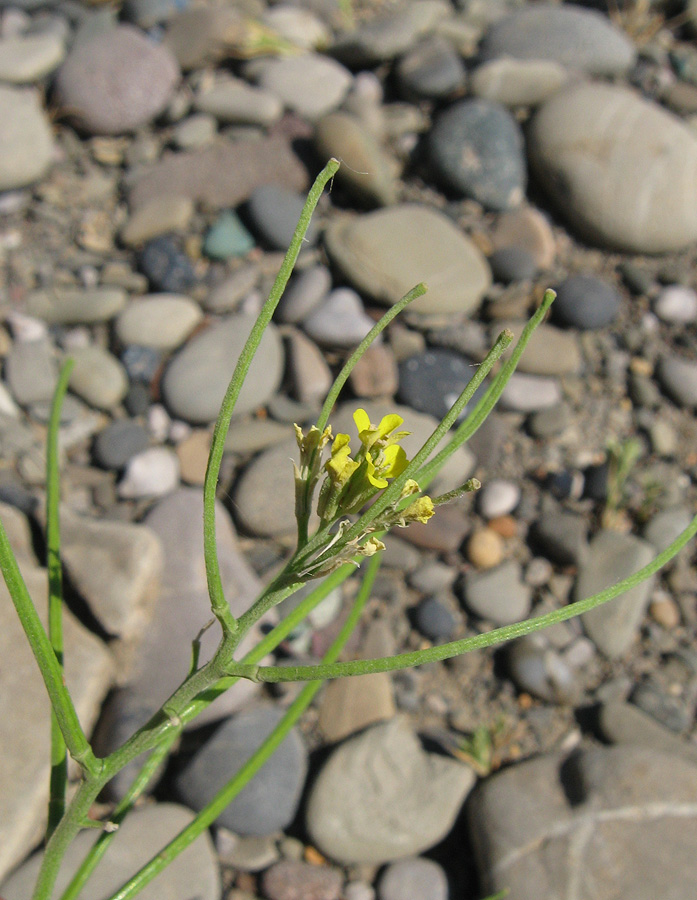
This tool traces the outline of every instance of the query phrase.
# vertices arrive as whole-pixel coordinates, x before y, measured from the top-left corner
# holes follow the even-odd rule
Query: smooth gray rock
[[[535,633],[519,638],[510,645],[507,652],[507,661],[511,677],[519,689],[548,702],[562,704],[572,704],[578,697],[578,682],[576,677],[559,653],[551,646],[543,633]]]
[[[216,418],[236,363],[255,321],[255,317],[243,314],[231,316],[194,337],[172,360],[163,378],[162,388],[165,401],[172,414],[193,423],[208,423]],[[236,416],[251,411],[266,403],[279,387],[283,371],[283,351],[280,337],[274,325],[270,323],[265,332],[241,390],[235,409]]]
[[[664,356],[660,359],[656,368],[656,376],[663,390],[678,406],[689,408],[697,407],[697,363],[693,360],[672,355]]]
[[[501,408],[519,412],[530,413],[556,406],[562,401],[562,392],[558,381],[554,378],[514,372],[503,391],[500,400]]]
[[[176,489],[179,485],[180,467],[178,456],[172,448],[164,446],[155,446],[147,448],[131,457],[126,465],[124,475],[117,488],[118,496],[124,499],[139,499],[165,496]]]
[[[55,287],[50,290],[38,290],[29,292],[26,302],[26,310],[28,314],[41,319],[49,324],[88,324],[107,321],[120,312],[126,303],[127,295],[125,290],[117,287],[100,287],[88,289],[80,289]]]
[[[510,56],[516,59],[555,61],[570,69],[580,70],[592,75],[613,75],[625,73],[632,66],[637,53],[629,37],[601,13],[571,4],[560,6],[548,3],[538,3],[515,11],[504,17],[488,30],[480,47],[481,56],[486,59]]]
[[[469,572],[465,575],[462,588],[462,596],[468,608],[479,617],[498,625],[506,625],[526,618],[530,611],[532,598],[532,589],[523,580],[520,564],[513,560],[507,560],[494,568],[480,572]]]
[[[245,530],[259,536],[278,536],[292,534],[296,529],[294,489],[293,460],[297,463],[299,451],[295,439],[289,436],[286,440],[262,452],[244,470],[235,488],[235,509],[238,520]]]
[[[681,506],[659,511],[647,522],[643,529],[642,535],[649,543],[653,545],[657,553],[666,549],[689,525],[692,517],[688,509]]]
[[[130,877],[166,844],[191,822],[193,815],[189,809],[170,803],[148,805],[133,811],[120,827],[108,852],[81,893],[83,900],[99,900],[114,893]],[[221,897],[220,876],[218,862],[210,835],[205,831],[186,849],[153,881],[142,889],[139,895],[144,900],[217,900]],[[56,892],[64,890],[98,835],[90,829],[84,829],[70,846],[56,883]],[[22,900],[31,893],[43,855],[38,853],[26,863],[2,886],[3,896],[8,900]]]
[[[7,35],[0,40],[0,81],[18,84],[26,84],[38,81],[52,72],[63,60],[66,51],[63,36],[55,32],[48,31],[44,33]]]
[[[506,889],[518,900],[574,896],[582,900],[651,900],[659,896],[680,900],[694,895],[697,890],[697,872],[693,864],[697,846],[697,768],[679,757],[640,747],[584,748],[571,757],[544,756],[514,766],[481,782],[468,804],[469,828],[485,893]]]
[[[329,269],[321,264],[303,270],[295,275],[289,283],[277,307],[276,316],[278,321],[288,324],[295,324],[300,322],[312,312],[321,302],[328,293],[332,285],[332,278]]]
[[[399,717],[372,727],[342,744],[331,753],[310,790],[306,814],[307,827],[312,840],[323,853],[342,863],[381,863],[420,853],[440,840],[447,834],[475,780],[474,772],[457,761],[424,750],[405,719]]]
[[[307,751],[298,730],[293,728],[262,768],[224,810],[215,821],[240,835],[265,835],[274,833],[287,826],[295,818],[307,771]],[[187,804],[197,811],[202,809],[255,752],[278,724],[284,715],[281,709],[268,705],[261,705],[240,713],[226,721],[198,751],[177,778],[176,784],[178,792]]]
[[[286,251],[289,247],[305,203],[305,196],[282,186],[272,184],[260,186],[254,190],[248,201],[247,209],[252,227],[272,249]],[[306,231],[303,241],[305,247],[312,246],[318,241],[318,231],[314,219]]]
[[[400,860],[390,864],[381,875],[378,887],[378,900],[448,900],[449,895],[447,875],[440,864],[423,856]]]
[[[311,338],[324,347],[353,348],[363,340],[373,327],[374,321],[366,314],[360,295],[351,288],[341,287],[331,291],[303,321],[303,328]]]
[[[562,566],[577,565],[583,560],[588,548],[587,536],[588,530],[588,524],[586,518],[578,514],[562,510],[550,510],[543,513],[533,527],[533,537],[538,544],[543,555]]]
[[[402,93],[409,99],[430,99],[437,100],[445,98],[463,89],[466,81],[466,72],[461,58],[450,41],[438,34],[427,38],[416,45],[398,61],[395,71],[398,85]]]
[[[5,359],[5,376],[12,395],[16,402],[22,405],[51,400],[58,377],[58,365],[52,343],[47,339],[32,341],[23,341],[14,343]]]
[[[681,120],[627,88],[588,82],[557,93],[538,110],[527,133],[529,159],[532,171],[572,227],[586,238],[604,247],[636,253],[659,253],[681,249],[697,239],[697,206],[691,200],[697,164],[697,138]]]
[[[41,106],[38,91],[0,85],[0,120],[4,124],[0,133],[0,191],[7,191],[26,186],[40,179],[48,170],[53,155],[53,138],[50,124]]]
[[[155,294],[138,298],[127,305],[118,316],[115,323],[116,335],[122,344],[152,347],[159,350],[171,350],[181,345],[203,318],[202,310],[194,301],[185,296],[170,294]]]
[[[585,558],[580,565],[574,592],[574,600],[581,600],[609,587],[648,564],[654,558],[655,550],[649,543],[635,536],[612,531],[605,530],[598,533],[591,542]],[[620,657],[628,650],[634,640],[643,617],[655,580],[652,576],[619,597],[583,614],[582,620],[587,633],[601,652],[610,658]]]
[[[428,292],[409,306],[410,313],[470,313],[476,309],[491,283],[491,275],[487,262],[472,242],[444,215],[430,208],[414,204],[405,204],[350,219],[340,219],[330,225],[325,236],[329,256],[359,291],[388,306],[392,306],[419,282],[426,282]]]
[[[579,343],[576,335],[544,323],[539,325],[532,335],[520,359],[516,371],[527,374],[543,376],[555,376],[577,374],[583,369],[583,360]],[[504,320],[496,323],[494,331],[497,335],[504,328],[509,328],[518,339],[527,323],[522,320]],[[510,356],[511,349],[504,358]]]
[[[120,469],[124,467],[131,457],[148,447],[150,437],[143,425],[132,419],[120,419],[112,422],[97,435],[93,447],[93,455],[97,463],[105,469]]]
[[[111,409],[119,404],[125,396],[128,389],[128,377],[125,369],[118,359],[102,347],[93,344],[71,351],[75,363],[69,382],[70,389],[87,403],[99,409]]]
[[[326,865],[311,864],[300,860],[290,859],[276,863],[262,875],[263,894],[270,900],[291,900],[302,897],[308,900],[339,900],[344,897],[342,887],[344,879],[341,871]]]
[[[604,739],[613,744],[648,747],[660,752],[676,754],[697,765],[697,749],[693,742],[682,739],[634,704],[618,700],[615,700],[602,704],[598,712],[598,726]]]
[[[311,121],[317,119],[335,109],[340,105],[351,85],[353,78],[351,72],[333,58],[314,53],[268,58],[262,68],[259,81],[262,87],[281,99],[285,107]]]
[[[565,278],[557,288],[557,297],[553,305],[553,316],[555,320],[567,326],[583,330],[590,330],[602,328],[614,322],[620,312],[621,298],[615,286],[604,279],[593,275],[576,274]]]
[[[194,107],[198,112],[213,115],[219,123],[242,125],[248,124],[268,127],[280,118],[283,112],[283,105],[280,99],[270,91],[250,85],[242,79],[226,77],[218,79],[209,87],[199,93],[194,100]]]
[[[56,77],[56,96],[58,104],[82,127],[92,134],[118,134],[134,130],[150,121],[164,110],[174,91],[180,75],[176,59],[167,47],[152,43],[140,30],[128,25],[121,25],[75,44]]]
[[[480,63],[470,76],[470,91],[474,96],[500,103],[508,107],[527,106],[536,106],[561,88],[569,78],[569,74],[563,65],[551,59],[520,60],[508,57],[501,57]]]

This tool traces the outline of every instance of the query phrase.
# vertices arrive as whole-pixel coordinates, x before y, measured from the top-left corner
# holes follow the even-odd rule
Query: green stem
[[[190,845],[205,829],[209,827],[263,766],[282,742],[308,706],[321,686],[323,681],[319,680],[305,686],[274,730],[259,748],[216,796],[197,815],[195,819],[115,893],[107,900],[127,900],[141,890],[178,855]],[[324,658],[328,665],[337,659],[359,619],[370,593],[380,563],[379,554],[370,559],[364,580],[350,615]]]
[[[505,642],[573,618],[606,603],[629,590],[656,573],[682,549],[697,533],[697,515],[690,524],[670,546],[642,569],[612,586],[594,595],[552,612],[493,630],[489,632],[425,649],[383,658],[353,661],[328,665],[286,667],[234,664],[229,673],[264,682],[287,682],[326,679],[377,672],[392,671],[438,661]]]
[[[58,439],[62,406],[74,364],[73,359],[67,359],[63,365],[54,393],[48,427],[46,476],[47,484],[46,514],[47,530],[48,614],[48,637],[60,669],[64,671],[64,650],[62,608],[63,602],[61,553],[60,546],[60,484]],[[51,709],[51,767],[46,837],[47,841],[64,813],[68,774],[67,748],[55,712]]]
[[[326,185],[339,169],[339,162],[332,158],[318,176],[309,193],[289,248],[269,296],[261,311],[239,358],[227,390],[215,425],[203,488],[204,504],[204,555],[208,588],[212,610],[222,627],[224,636],[234,634],[237,624],[224,595],[217,553],[215,510],[216,491],[225,443],[234,407],[256,351],[292,273],[314,210]]]

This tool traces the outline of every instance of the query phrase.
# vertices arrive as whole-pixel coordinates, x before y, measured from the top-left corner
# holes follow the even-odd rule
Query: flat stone
[[[170,803],[162,803],[145,806],[134,810],[120,827],[112,845],[81,894],[86,900],[98,900],[117,891],[123,883],[192,821],[193,815],[189,809]],[[219,865],[209,833],[205,831],[166,867],[153,882],[145,886],[139,894],[145,900],[188,900],[194,896],[200,900],[220,900],[221,894]],[[86,829],[80,833],[69,847],[56,882],[56,892],[64,891],[95,840],[94,832]],[[37,876],[43,853],[32,856],[1,888],[7,900],[18,900],[29,895]]]
[[[517,10],[504,17],[487,31],[480,47],[482,58],[489,59],[506,56],[526,60],[544,60],[557,62],[569,69],[582,71],[592,75],[616,75],[629,71],[636,57],[636,51],[628,36],[601,13],[570,4],[562,7],[547,3],[542,3]]]
[[[280,118],[283,112],[283,103],[272,91],[250,85],[241,79],[226,77],[218,79],[209,87],[197,94],[194,100],[194,110],[214,116],[217,121],[224,124],[253,125],[268,127]]]
[[[194,211],[194,205],[191,198],[174,195],[156,197],[141,207],[130,217],[121,231],[120,236],[122,243],[129,247],[137,246],[163,234],[174,232],[182,232],[186,231]]]
[[[163,378],[162,387],[165,402],[173,414],[193,423],[202,424],[210,422],[216,418],[235,365],[255,321],[254,317],[242,314],[230,316],[195,337],[174,357]],[[239,396],[235,409],[236,416],[251,411],[267,402],[280,385],[283,369],[283,353],[281,341],[275,326],[271,324],[266,329]]]
[[[26,84],[40,80],[55,70],[63,60],[66,52],[63,38],[60,34],[50,31],[45,33],[14,35],[7,36],[0,40],[0,81],[16,84]]]
[[[560,89],[568,80],[569,74],[565,67],[555,60],[547,59],[517,59],[504,56],[481,63],[471,74],[470,83],[470,91],[474,96],[502,104],[508,107],[529,106],[536,106]]]
[[[675,898],[691,897],[697,888],[697,875],[692,864],[697,847],[697,779],[695,766],[676,756],[640,747],[586,748],[567,759],[556,756],[544,756],[516,765],[481,782],[468,805],[468,819],[483,890],[491,893],[505,888],[519,900],[537,900],[541,897],[568,897],[571,891],[584,900],[650,900],[670,889]]]
[[[619,314],[621,299],[615,287],[607,281],[596,276],[579,274],[567,277],[557,288],[557,297],[554,302],[552,312],[554,318],[565,325],[584,330],[592,330],[604,327],[612,323]]]
[[[286,336],[286,349],[288,364],[288,370],[293,390],[293,396],[301,402],[310,406],[320,406],[326,396],[333,382],[333,376],[319,347],[299,331],[294,330]]]
[[[99,432],[94,442],[92,450],[96,462],[105,469],[121,469],[132,456],[146,448],[149,442],[149,435],[146,429],[138,422],[132,419],[120,419],[112,422]]]
[[[329,29],[320,16],[309,9],[294,5],[283,3],[265,10],[261,18],[263,22],[272,28],[275,32],[300,48],[307,50],[326,47],[331,44],[332,38]]]
[[[294,438],[289,437],[282,442],[264,451],[246,467],[235,488],[235,509],[241,525],[251,533],[261,536],[279,536],[293,533],[296,528],[294,490],[293,461],[298,462],[298,448]]]
[[[574,600],[581,600],[609,587],[632,574],[650,562],[654,558],[655,550],[648,542],[634,536],[607,530],[598,533],[590,543],[588,552],[580,567],[574,591]],[[620,657],[628,650],[635,638],[644,615],[651,593],[655,577],[646,580],[612,601],[583,614],[582,621],[587,634],[605,656],[612,659]]]
[[[359,291],[390,307],[422,280],[428,285],[428,292],[410,305],[410,311],[426,315],[434,313],[469,313],[475,311],[491,282],[491,273],[484,257],[471,241],[446,217],[432,209],[414,204],[406,204],[348,219],[340,219],[330,225],[325,236],[327,248],[332,260]]]
[[[81,289],[54,287],[50,290],[36,290],[29,293],[26,300],[26,312],[52,325],[90,324],[107,321],[120,312],[126,303],[127,295],[125,290],[115,287],[100,287]]]
[[[207,63],[218,61],[232,52],[244,36],[245,26],[241,10],[231,7],[197,7],[181,11],[169,20],[163,39],[164,45],[169,48],[185,71],[201,67]]]
[[[468,608],[478,616],[497,625],[504,625],[523,620],[529,614],[532,601],[532,590],[523,580],[521,567],[515,560],[507,560],[494,568],[479,572],[469,572],[465,575],[462,587],[462,596]]]
[[[287,826],[295,818],[307,772],[307,751],[298,730],[293,728],[263,767],[223,811],[216,822],[241,835],[264,835],[273,833]],[[283,716],[282,710],[267,704],[249,709],[227,720],[199,750],[176,779],[177,791],[194,810],[201,810],[251,756],[279,723]]]
[[[398,386],[398,368],[393,349],[385,344],[377,344],[373,343],[366,351],[352,370],[349,380],[353,391],[358,397],[375,398],[391,396],[396,393]]]
[[[233,311],[250,295],[257,285],[260,275],[259,267],[254,262],[243,265],[214,286],[208,295],[202,301],[205,309],[215,313],[225,313]],[[278,315],[276,321],[280,321]]]
[[[140,267],[152,290],[169,293],[184,293],[195,284],[196,277],[192,262],[182,247],[183,242],[170,234],[164,234],[152,239],[145,244],[140,253]]]
[[[659,361],[656,371],[657,378],[663,390],[678,406],[689,408],[697,407],[697,363],[692,360],[674,356],[664,356]]]
[[[395,73],[401,93],[409,99],[429,99],[434,100],[445,99],[465,88],[466,74],[462,59],[451,42],[440,35],[432,35],[417,44],[397,62]]]
[[[588,524],[584,516],[563,510],[556,511],[546,510],[534,525],[533,530],[533,536],[543,555],[562,566],[577,565],[584,559],[588,549],[587,535],[588,531]]]
[[[544,323],[535,329],[520,359],[516,371],[533,375],[548,376],[555,376],[577,374],[583,369],[583,360],[578,340],[575,334]],[[507,327],[518,339],[526,324],[525,320],[505,320],[496,323],[496,333]],[[505,359],[514,351],[508,350]]]
[[[176,124],[173,130],[172,141],[177,148],[183,150],[193,150],[212,143],[217,133],[217,122],[215,117],[206,113],[197,113],[188,116]]]
[[[520,205],[525,195],[526,175],[522,133],[514,118],[502,105],[479,99],[468,99],[453,104],[437,117],[428,137],[429,157],[437,177],[458,194],[471,197],[488,209],[505,210]]]
[[[306,821],[310,837],[321,852],[342,863],[381,863],[419,853],[441,840],[450,830],[475,779],[473,771],[454,760],[423,750],[419,741],[404,718],[399,717],[374,726],[347,741],[332,752],[311,788],[307,804]]]
[[[277,307],[276,316],[279,322],[291,324],[299,323],[318,306],[328,293],[332,285],[331,273],[326,266],[316,265],[297,273],[290,281]]]
[[[210,258],[223,261],[234,258],[246,256],[255,246],[255,240],[234,211],[227,210],[221,213],[207,233],[203,243],[203,252]]]
[[[48,339],[17,342],[12,347],[5,360],[5,376],[14,400],[21,405],[28,405],[38,402],[51,400],[58,377],[58,366],[53,345]]]
[[[500,398],[500,403],[503,408],[519,412],[530,413],[556,406],[560,404],[562,399],[562,394],[560,386],[557,380],[553,378],[515,372],[509,380]]]
[[[303,328],[311,338],[324,347],[333,347],[352,348],[361,342],[374,326],[374,321],[366,314],[360,295],[352,289],[343,287],[334,289],[324,299],[303,321]]]
[[[499,217],[494,230],[491,235],[491,242],[495,250],[513,247],[524,249],[529,252],[540,270],[550,269],[554,262],[556,251],[556,244],[552,230],[546,217],[535,208],[528,205],[502,213]]]
[[[197,326],[203,318],[200,306],[187,297],[178,295],[161,294],[141,297],[129,303],[119,315],[115,324],[116,335],[124,345],[135,345],[152,347],[161,350],[171,350],[179,346]]]
[[[697,749],[692,742],[679,737],[651,716],[633,704],[618,700],[614,700],[601,705],[598,714],[598,726],[604,739],[613,744],[647,747],[663,753],[675,754],[697,765]]]
[[[72,119],[91,134],[118,134],[134,130],[152,120],[165,109],[179,80],[179,68],[175,58],[166,46],[154,44],[139,30],[129,25],[121,25],[75,44],[56,77],[56,97],[58,103]]]
[[[278,185],[273,184],[260,186],[254,190],[247,204],[247,210],[253,228],[271,249],[286,251],[290,244],[299,221],[306,199],[304,195]],[[319,236],[315,222],[311,221],[303,240],[306,247],[315,245]]]
[[[661,291],[654,304],[654,311],[659,318],[666,322],[682,324],[693,322],[697,319],[697,292],[691,288],[681,285],[669,285]]]
[[[582,84],[556,94],[542,106],[534,118],[528,132],[528,145],[530,164],[539,181],[574,229],[600,246],[636,253],[662,253],[680,249],[697,240],[697,207],[689,201],[697,160],[697,137],[676,117],[626,88],[602,84]]]
[[[224,141],[190,152],[164,154],[162,159],[136,177],[129,193],[130,209],[135,210],[154,197],[171,195],[172,185],[176,185],[177,194],[213,210],[232,208],[247,200],[255,188],[263,184],[276,183],[291,189],[302,191],[307,187],[307,171],[292,151],[289,140],[279,137],[266,137],[253,141]]]
[[[342,896],[343,876],[339,870],[323,865],[312,864],[298,860],[284,860],[272,866],[262,877],[264,895],[271,900],[299,900],[300,896],[306,900],[338,900]]]
[[[13,663],[3,668],[3,688],[0,692],[0,739],[3,749],[3,764],[0,770],[0,805],[3,811],[0,821],[0,879],[22,860],[41,839],[45,821],[48,793],[50,762],[46,749],[50,746],[50,705],[42,679],[3,580],[0,584],[0,655]],[[83,727],[89,735],[99,714],[100,705],[112,682],[113,660],[104,644],[80,624],[68,610],[64,610],[63,617],[67,683]],[[29,554],[27,538],[13,541],[25,582],[45,627],[47,622],[46,601],[48,590],[47,574]],[[30,892],[29,882],[15,893],[7,883],[3,885],[3,897],[23,898]],[[8,521],[3,508],[3,523]]]
[[[506,655],[507,663],[510,675],[518,689],[550,703],[563,704],[572,704],[578,700],[578,678],[569,666],[549,642],[544,634],[536,633],[521,637],[509,645]]]
[[[294,56],[269,58],[262,67],[259,78],[261,86],[281,99],[285,107],[311,121],[320,118],[338,107],[349,90],[353,79],[350,71],[333,58],[313,53],[306,53]]]
[[[90,405],[100,409],[110,409],[118,405],[125,397],[128,387],[128,381],[125,369],[111,353],[96,345],[91,345],[71,351],[75,363],[69,382],[70,389]]]
[[[3,124],[0,140],[0,191],[8,191],[27,186],[40,179],[47,172],[53,156],[53,139],[50,123],[41,106],[38,91],[8,87],[0,85],[0,120]]]

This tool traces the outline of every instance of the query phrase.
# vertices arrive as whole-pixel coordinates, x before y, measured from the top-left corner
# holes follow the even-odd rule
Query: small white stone
[[[510,514],[517,505],[520,499],[520,488],[515,483],[501,479],[496,479],[485,484],[478,496],[480,512],[487,520]]]
[[[125,475],[118,487],[118,495],[124,499],[137,499],[147,497],[166,495],[179,486],[179,464],[175,453],[166,447],[152,447],[131,458],[126,469]]]
[[[681,285],[670,285],[659,294],[654,307],[656,315],[664,322],[673,323],[688,323],[697,320],[697,292],[691,288]]]
[[[40,320],[26,315],[17,311],[11,311],[6,315],[6,320],[10,327],[12,334],[16,341],[21,342],[29,342],[43,339],[48,336],[48,329],[45,323]]]
[[[171,419],[165,407],[161,404],[152,404],[148,411],[148,427],[157,442],[164,442],[168,438],[171,426]]]

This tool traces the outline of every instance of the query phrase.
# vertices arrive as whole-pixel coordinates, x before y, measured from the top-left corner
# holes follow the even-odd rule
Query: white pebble
[[[118,486],[118,493],[121,498],[128,499],[137,499],[147,497],[162,496],[174,490],[179,485],[179,463],[175,453],[168,448],[160,447],[154,447],[146,450],[130,459],[123,479]]]
[[[48,335],[48,327],[43,321],[13,310],[7,314],[6,319],[15,340],[19,342],[29,342],[45,339]]]
[[[655,304],[655,313],[662,321],[670,323],[688,323],[697,320],[697,292],[691,288],[681,285],[672,285],[665,288],[659,295]]]
[[[171,426],[171,419],[165,408],[162,404],[152,404],[148,411],[148,427],[155,440],[161,443],[165,442],[168,438]]]
[[[478,496],[480,512],[487,519],[491,519],[506,515],[512,512],[518,504],[520,499],[520,488],[513,482],[500,479],[496,479],[485,483]]]

